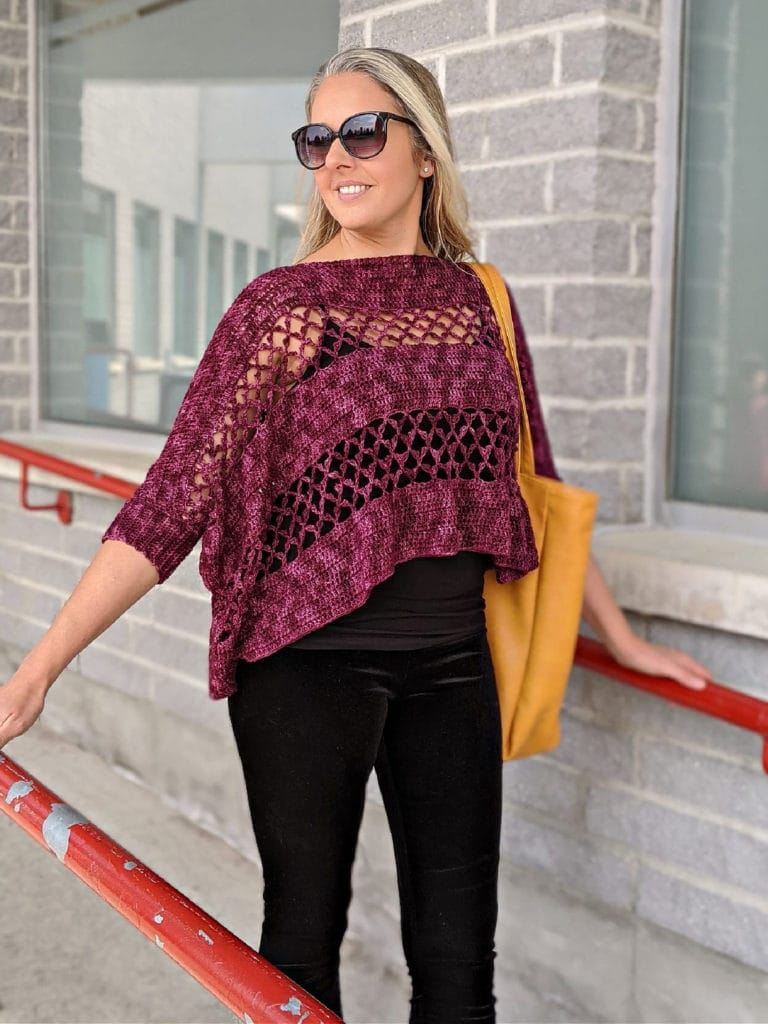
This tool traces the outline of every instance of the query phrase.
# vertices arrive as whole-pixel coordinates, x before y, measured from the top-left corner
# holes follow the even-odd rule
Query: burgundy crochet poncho
[[[519,410],[515,383],[486,293],[474,272],[433,256],[392,256],[288,266],[268,272],[247,285],[223,317],[204,354],[161,454],[104,535],[142,551],[165,581],[202,536],[201,575],[212,596],[209,693],[216,699],[233,693],[237,659],[255,661],[363,604],[372,587],[392,574],[397,563],[416,557],[450,555],[464,549],[489,553],[501,583],[519,577],[538,564],[530,523],[513,474]],[[539,472],[555,476],[522,331],[517,321],[519,356]]]

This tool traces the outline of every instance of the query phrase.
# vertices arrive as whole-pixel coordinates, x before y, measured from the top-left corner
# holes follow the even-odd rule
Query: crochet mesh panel
[[[296,307],[278,319],[273,330],[262,339],[234,390],[234,401],[223,417],[221,428],[214,432],[196,467],[188,514],[190,519],[204,521],[214,482],[223,462],[239,458],[275,404],[294,386],[333,364],[337,358],[355,353],[361,348],[391,348],[401,345],[447,345],[487,343],[478,314],[468,307],[439,310],[409,310],[373,317],[357,312],[319,307]]]
[[[435,480],[496,480],[507,471],[509,456],[509,415],[491,410],[462,410],[450,407],[401,413],[375,420],[328,452],[276,499],[257,557],[261,564],[256,577],[278,570],[352,514],[369,502],[399,488]]]

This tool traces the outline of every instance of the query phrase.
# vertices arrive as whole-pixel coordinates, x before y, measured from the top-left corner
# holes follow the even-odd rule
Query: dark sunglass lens
[[[352,117],[345,122],[341,135],[344,146],[355,158],[365,159],[377,155],[383,148],[386,136],[384,120],[376,114],[367,113]]]
[[[302,130],[297,139],[297,151],[301,162],[308,168],[318,168],[323,165],[331,143],[331,133],[327,128],[321,125],[309,125]]]

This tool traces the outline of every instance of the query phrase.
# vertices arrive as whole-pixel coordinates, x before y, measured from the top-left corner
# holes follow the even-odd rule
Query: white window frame
[[[654,410],[648,421],[646,478],[649,484],[646,511],[648,521],[673,529],[690,529],[767,540],[768,536],[768,513],[674,500],[668,497],[668,480],[671,452],[671,397],[673,364],[676,261],[678,256],[677,229],[680,186],[681,156],[685,142],[682,114],[684,99],[683,59],[685,0],[664,0],[662,7],[661,41],[662,59],[658,99],[657,180],[653,212],[652,299],[649,371],[651,394],[655,396]]]

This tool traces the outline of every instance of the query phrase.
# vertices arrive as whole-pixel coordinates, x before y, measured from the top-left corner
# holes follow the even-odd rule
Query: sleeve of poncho
[[[261,394],[254,377],[255,350],[263,329],[263,314],[258,318],[255,312],[259,306],[259,282],[258,278],[237,297],[218,325],[200,361],[160,455],[150,468],[145,479],[122,508],[101,539],[121,540],[142,553],[155,566],[163,583],[190,552],[204,531],[221,474],[230,460],[239,453],[252,432],[254,416],[254,394]]]
[[[523,325],[511,290],[507,287],[509,296],[514,327],[516,347],[520,374],[532,437],[535,467],[538,474],[549,478],[560,479],[554,460],[536,385],[532,360]]]

